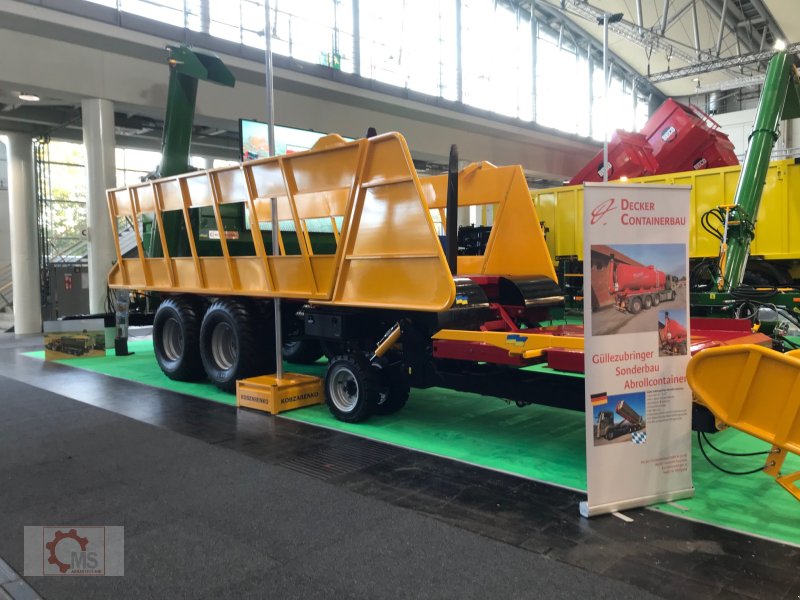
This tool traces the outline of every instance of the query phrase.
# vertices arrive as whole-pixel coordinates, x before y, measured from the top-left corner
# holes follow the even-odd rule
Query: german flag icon
[[[590,396],[592,405],[595,406],[603,405],[608,403],[608,396],[606,391],[601,393],[593,394]]]

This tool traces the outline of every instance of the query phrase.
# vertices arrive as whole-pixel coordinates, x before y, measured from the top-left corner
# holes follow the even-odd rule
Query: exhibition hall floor
[[[397,414],[385,417],[373,417],[364,423],[348,424],[335,420],[324,405],[284,412],[279,416],[471,464],[580,491],[586,491],[584,413],[534,405],[520,408],[497,399],[438,388],[426,390],[413,390],[408,405]],[[800,545],[800,504],[765,474],[757,473],[747,476],[732,476],[715,469],[702,456],[695,436],[693,443],[693,479],[696,490],[695,498],[659,505],[655,508],[672,514],[771,539]],[[171,381],[160,371],[153,355],[152,342],[146,339],[131,341],[132,356],[68,359],[58,361],[75,367],[235,406],[235,396],[222,392],[209,383],[184,383]],[[714,445],[728,452],[755,452],[769,450],[769,445],[735,430],[728,430],[709,437]],[[764,464],[764,456],[734,457],[721,456],[706,445],[706,451],[716,463],[733,471],[746,471]],[[285,363],[285,370],[324,376],[325,358],[317,364],[306,366]],[[784,472],[800,470],[800,459],[792,455],[786,460]],[[28,354],[43,359],[42,351]]]
[[[384,560],[382,575],[347,561],[335,561],[336,590],[347,589],[348,583],[365,578],[370,585],[355,596],[419,595],[422,588],[437,596],[434,582],[452,577],[447,562],[439,579],[417,571],[414,555],[430,545],[435,561],[437,539],[402,540],[408,552],[397,552],[397,538],[370,536],[354,521],[362,507],[348,508],[340,492],[375,501],[380,508],[399,510],[391,516],[400,532],[405,518],[428,518],[432,533],[474,535],[486,545],[480,577],[474,577],[475,565],[464,564],[470,597],[517,589],[517,595],[644,597],[643,589],[659,596],[793,598],[800,590],[800,579],[794,567],[800,554],[796,547],[734,532],[697,521],[715,522],[705,514],[725,511],[745,517],[730,527],[789,542],[799,541],[800,506],[764,474],[733,478],[713,471],[696,455],[693,474],[698,497],[656,510],[640,509],[625,512],[631,523],[610,515],[584,520],[577,509],[585,482],[583,414],[539,407],[515,408],[497,400],[437,390],[413,391],[408,407],[395,416],[347,427],[330,418],[324,405],[298,410],[277,418],[229,406],[233,399],[208,385],[174,391],[155,365],[148,342],[133,343],[134,357],[74,360],[58,365],[22,354],[35,349],[37,340],[9,337],[0,342],[0,376],[7,378],[0,393],[0,409],[17,453],[12,470],[0,462],[1,469],[35,488],[38,474],[55,462],[33,443],[74,432],[72,444],[108,445],[121,481],[132,468],[156,490],[159,477],[205,478],[206,452],[218,453],[233,466],[217,484],[193,481],[195,495],[180,523],[214,512],[214,507],[203,507],[203,485],[209,485],[208,503],[223,502],[219,486],[232,489],[229,504],[210,526],[215,534],[225,520],[252,543],[246,522],[259,531],[279,515],[292,508],[312,510],[307,526],[294,531],[300,541],[317,534],[333,545],[348,537],[369,540],[364,561]],[[70,516],[62,506],[55,515],[24,509],[25,523],[12,521],[13,510],[3,517],[0,556],[17,568],[19,535],[14,529],[35,518],[50,522]],[[533,584],[510,564],[498,570],[490,566],[499,547],[527,552],[531,569],[542,577]],[[273,469],[300,479],[282,483],[279,500],[240,487],[251,477],[272,477]],[[96,407],[127,417],[114,424],[115,435],[93,430]],[[140,511],[112,513],[113,502],[101,517],[127,526],[142,518]],[[155,442],[158,436],[194,438],[191,450]],[[36,578],[30,584],[47,597],[61,597],[52,578],[40,589]],[[729,431],[719,443],[729,449],[743,442]],[[548,571],[562,578],[562,587],[548,588]],[[340,515],[346,531],[331,531],[330,522]],[[84,477],[82,492],[88,502],[94,493]],[[211,475],[225,473],[224,466],[207,464]],[[452,542],[449,556],[462,554],[461,543]],[[27,419],[15,419],[31,397]],[[173,494],[174,482],[165,481],[165,495]],[[511,588],[497,587],[508,578],[517,580]],[[473,560],[467,543],[462,561]],[[74,410],[59,421],[57,410]],[[663,514],[671,510],[694,521]],[[0,496],[15,500],[8,487]],[[173,497],[165,506],[176,506],[181,502]],[[97,492],[97,503],[103,503],[104,490]],[[582,591],[584,574],[591,583]],[[162,519],[156,508],[151,521]],[[252,473],[239,473],[245,463]],[[575,568],[577,575],[558,569]],[[247,581],[257,576],[248,570]]]

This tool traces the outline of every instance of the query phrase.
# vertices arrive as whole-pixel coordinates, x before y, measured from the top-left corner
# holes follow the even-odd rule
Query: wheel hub
[[[164,323],[162,337],[163,352],[169,361],[174,361],[179,360],[183,353],[184,342],[183,337],[179,323],[175,318],[170,318]]]
[[[211,340],[211,353],[214,361],[219,368],[223,370],[227,370],[232,368],[236,360],[238,349],[235,336],[232,328],[228,324],[223,322],[216,325],[212,333]]]
[[[331,383],[329,390],[331,400],[337,409],[345,413],[351,412],[355,407],[357,403],[359,395],[359,387],[357,379],[349,369],[342,367],[338,367],[330,377]]]

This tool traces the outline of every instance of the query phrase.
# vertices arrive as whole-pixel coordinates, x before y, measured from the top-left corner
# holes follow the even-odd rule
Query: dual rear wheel
[[[218,299],[205,308],[201,300],[190,296],[165,297],[154,316],[153,336],[156,359],[163,372],[174,381],[198,381],[207,378],[224,391],[235,392],[236,380],[275,372],[274,318],[268,306],[231,298]],[[344,347],[336,349],[343,353],[331,357],[325,377],[325,396],[329,409],[337,419],[347,422],[360,422],[373,415],[389,415],[401,410],[408,400],[410,389],[408,377],[402,365],[379,361],[370,363],[362,353],[344,351]],[[284,343],[284,357],[293,362],[314,362],[323,353],[320,343]]]
[[[275,372],[275,354],[271,313],[256,305],[232,298],[218,299],[203,312],[201,302],[194,298],[178,296],[164,299],[155,313],[153,328],[154,349],[157,361],[163,372],[174,381],[197,381],[207,377],[221,390],[235,392],[236,380],[263,374]]]

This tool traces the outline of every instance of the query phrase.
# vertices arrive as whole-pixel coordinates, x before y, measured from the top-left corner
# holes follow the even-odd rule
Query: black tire
[[[609,430],[606,434],[605,436],[608,441],[612,441],[616,437],[614,432],[613,430]]]
[[[237,380],[275,372],[274,321],[270,316],[268,311],[262,311],[239,300],[227,298],[216,301],[210,306],[203,319],[200,331],[200,353],[204,369],[210,380],[220,389],[227,392],[235,392]]]
[[[283,358],[290,363],[301,364],[313,364],[323,356],[323,350],[318,340],[295,340],[283,343],[282,350]]]
[[[640,297],[634,295],[628,302],[628,309],[630,313],[634,314],[638,314],[642,309],[642,301]]]
[[[652,307],[652,297],[649,295],[645,295],[643,298],[643,307],[644,309],[648,309]]]
[[[653,306],[657,306],[661,303],[660,294],[661,293],[657,293],[652,296],[652,304]]]
[[[163,373],[171,379],[178,381],[198,381],[206,377],[200,354],[199,341],[202,313],[198,303],[187,297],[166,297],[160,304],[155,314],[153,324],[153,341],[156,360]]]
[[[330,411],[337,419],[345,422],[354,423],[363,421],[369,417],[378,403],[381,387],[374,369],[369,364],[365,357],[355,354],[346,354],[335,357],[331,360],[328,366],[325,377],[325,399]]]
[[[408,400],[410,392],[410,388],[409,379],[402,366],[394,365],[378,368],[373,364],[373,370],[379,378],[381,388],[378,399],[373,411],[375,415],[379,415],[384,416],[393,414],[401,410],[406,404]]]

